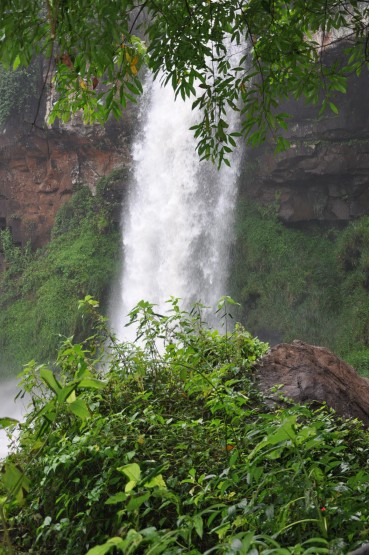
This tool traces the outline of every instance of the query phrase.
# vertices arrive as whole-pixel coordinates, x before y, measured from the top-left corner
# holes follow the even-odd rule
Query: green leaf
[[[1,418],[0,419],[0,429],[5,429],[15,425],[19,423],[19,421],[15,419],[8,417],[3,417]]]
[[[193,519],[193,521],[196,532],[201,539],[202,539],[203,535],[203,520],[201,516],[199,515],[195,515]]]
[[[106,385],[106,383],[100,380],[90,377],[92,378],[85,378],[80,381],[78,385],[78,387],[82,388],[86,388],[100,390],[104,389]]]
[[[268,437],[267,442],[268,444],[275,445],[282,442],[287,440],[291,440],[295,438],[296,434],[291,425],[287,422],[286,424],[281,427],[276,431]]]
[[[127,494],[123,492],[118,492],[118,493],[108,498],[106,502],[104,503],[107,505],[111,505],[121,503],[127,500]]]
[[[84,420],[90,417],[90,412],[86,403],[81,399],[77,399],[68,405],[71,412],[83,420]]]
[[[139,465],[136,463],[130,463],[130,464],[122,466],[117,468],[118,471],[126,475],[131,481],[135,481],[137,483],[140,481],[141,477],[141,471]]]
[[[53,372],[50,370],[46,368],[41,368],[40,371],[40,376],[43,381],[47,384],[52,391],[57,394],[62,390],[61,386],[55,377]]]
[[[347,91],[345,84],[336,82],[335,84],[334,82],[333,88],[338,91],[342,93],[346,93],[346,89]]]
[[[19,54],[18,54],[14,60],[13,65],[13,70],[15,71],[19,66],[21,62],[21,60]]]
[[[26,476],[21,468],[10,462],[6,462],[2,470],[1,481],[10,495],[15,497],[19,505],[23,505],[25,493],[29,491],[30,485],[30,480]]]
[[[138,482],[134,480],[130,480],[126,485],[125,488],[125,492],[128,493],[132,491],[137,484]]]
[[[311,474],[311,476],[318,484],[322,483],[323,484],[326,478],[324,472],[318,467],[313,467],[310,474]]]
[[[334,103],[330,101],[329,104],[330,107],[333,113],[338,114],[338,109]]]
[[[279,136],[277,139],[276,149],[275,149],[277,153],[282,152],[288,149],[291,145],[289,140],[283,137]]]
[[[106,543],[98,545],[90,549],[86,554],[87,555],[104,555],[109,552],[113,550],[113,548],[115,548],[119,549],[119,548],[124,546],[124,541],[119,537],[114,537],[109,539]]]
[[[160,474],[151,479],[147,482],[144,483],[145,487],[150,488],[158,487],[162,488],[166,488],[166,485],[162,475]]]
[[[150,498],[150,492],[145,492],[145,493],[137,495],[138,496],[132,496],[129,502],[126,507],[128,511],[132,511],[136,510],[146,501]]]
[[[75,391],[76,385],[77,384],[72,384],[62,388],[57,394],[57,399],[59,403],[64,403],[62,402],[66,401],[70,403],[76,399]]]
[[[66,400],[67,403],[73,403],[77,398],[76,393],[74,387],[73,389],[70,394],[70,395],[67,396],[65,400]]]
[[[139,465],[136,463],[132,463],[118,468],[116,469],[126,475],[129,479],[129,480],[125,487],[125,492],[128,493],[137,485],[141,478],[141,471]]]

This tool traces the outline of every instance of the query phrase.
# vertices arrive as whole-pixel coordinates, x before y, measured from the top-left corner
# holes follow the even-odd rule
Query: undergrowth
[[[248,200],[240,199],[236,221],[234,253],[231,271],[231,293],[243,306],[237,316],[252,332],[274,343],[299,339],[315,344],[327,346],[348,360],[362,373],[369,375],[369,218],[365,217],[351,223],[344,229],[310,226],[309,230],[300,230],[288,228],[278,221],[276,215]]]
[[[97,303],[89,297],[79,304],[84,316],[95,321],[95,333],[81,344],[66,340],[59,351],[57,372],[31,361],[21,376],[21,387],[31,395],[32,403],[20,432],[19,444],[2,464],[0,506],[3,554],[71,555],[138,554],[260,554],[301,555],[325,553],[341,555],[369,538],[369,450],[368,433],[358,421],[343,421],[324,407],[314,409],[284,401],[280,408],[270,409],[256,387],[252,365],[268,348],[238,325],[225,336],[209,329],[202,323],[200,306],[190,314],[181,312],[175,299],[167,316],[158,315],[151,304],[141,301],[131,313],[140,342],[120,344],[110,335],[104,319],[96,312]],[[229,298],[222,299],[218,314],[227,319]],[[0,424],[11,430],[15,423],[3,417]]]
[[[109,196],[109,179],[102,179],[97,188],[97,193],[93,196],[87,187],[81,187],[63,207],[59,210],[52,233],[52,240],[43,248],[33,253],[28,245],[23,248],[12,245],[10,232],[6,230],[2,232],[0,237],[6,261],[6,270],[0,275],[0,346],[2,375],[8,369],[9,373],[32,358],[44,361],[51,359],[60,343],[60,336],[67,337],[73,335],[79,340],[87,336],[90,331],[88,322],[82,321],[78,313],[77,306],[78,300],[88,294],[98,297],[104,302],[118,266],[120,255],[120,235],[117,223],[112,222],[112,211],[116,209],[116,203]]]

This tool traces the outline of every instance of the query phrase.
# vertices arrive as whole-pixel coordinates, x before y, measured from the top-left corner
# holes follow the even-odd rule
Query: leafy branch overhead
[[[352,73],[359,73],[368,62],[368,26],[369,4],[353,0],[297,0],[289,2],[276,0],[109,0],[3,0],[0,21],[0,62],[6,66],[16,68],[21,64],[26,65],[40,53],[50,59],[48,75],[53,75],[52,85],[57,94],[50,121],[57,117],[65,121],[81,109],[86,122],[105,121],[112,114],[119,118],[128,101],[135,101],[142,91],[143,66],[149,67],[157,78],[171,85],[179,97],[193,97],[194,105],[200,108],[202,116],[194,130],[198,141],[198,149],[201,157],[223,159],[236,145],[235,139],[239,132],[251,144],[259,144],[270,131],[277,136],[286,128],[288,115],[279,110],[279,103],[291,95],[296,98],[304,96],[308,101],[319,104],[322,112],[328,107],[336,114],[334,99],[337,92],[345,92],[347,77]],[[340,56],[333,64],[327,60],[327,50],[339,41],[345,43]],[[242,123],[240,129],[232,129],[227,117],[229,110],[240,110]],[[277,149],[288,146],[285,138],[278,136]]]

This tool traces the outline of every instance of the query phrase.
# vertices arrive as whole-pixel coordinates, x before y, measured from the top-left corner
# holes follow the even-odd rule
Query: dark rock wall
[[[362,377],[349,365],[326,348],[310,345],[301,341],[296,340],[289,344],[284,343],[272,347],[270,351],[255,364],[255,374],[260,388],[267,397],[269,403],[273,405],[279,401],[280,394],[299,403],[325,403],[339,414],[345,418],[358,418],[367,426],[369,426],[369,379]],[[273,388],[277,385],[283,385],[281,389],[273,393]]]
[[[369,105],[367,101],[369,88],[369,74],[365,69],[359,79],[355,76],[350,79],[347,94],[338,93],[334,100],[339,109],[338,116],[328,109],[322,117],[318,118],[318,109],[302,102],[289,101],[280,110],[292,115],[286,137],[291,141],[292,147],[286,152],[275,155],[273,144],[269,142],[256,149],[249,149],[245,155],[243,175],[241,181],[241,191],[265,204],[273,204],[280,218],[289,225],[312,221],[345,222],[369,212]]]

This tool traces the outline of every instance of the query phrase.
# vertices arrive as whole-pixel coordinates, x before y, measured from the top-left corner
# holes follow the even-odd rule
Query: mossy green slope
[[[231,294],[241,303],[242,309],[238,316],[251,332],[272,341],[290,341],[297,338],[316,344],[327,346],[356,365],[360,371],[368,371],[369,347],[369,218],[365,217],[348,225],[345,229],[314,225],[305,231],[285,227],[271,210],[267,210],[243,198],[239,203],[236,220],[234,253],[231,274]]]
[[[93,196],[87,187],[82,187],[62,208],[56,218],[52,239],[48,245],[32,254],[28,248],[21,249],[12,245],[8,233],[3,233],[2,239],[6,258],[8,262],[6,270],[1,277],[0,318],[0,345],[1,359],[0,364],[3,369],[19,369],[21,365],[34,358],[44,361],[52,357],[63,336],[85,337],[89,332],[88,322],[82,320],[77,309],[78,300],[89,294],[100,299],[104,305],[108,291],[117,269],[120,256],[120,234],[117,223],[112,222],[112,211],[116,209],[116,203],[109,198],[109,188],[112,180],[119,178],[119,174],[115,174],[111,178],[102,180],[98,186],[96,195]]]

